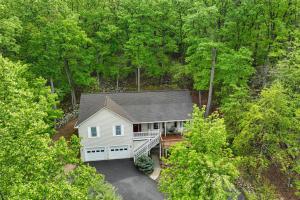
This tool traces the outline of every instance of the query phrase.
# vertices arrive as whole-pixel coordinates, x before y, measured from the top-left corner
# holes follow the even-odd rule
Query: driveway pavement
[[[89,162],[89,165],[94,166],[98,172],[104,174],[107,181],[109,182],[117,188],[118,193],[122,196],[124,200],[163,200],[163,195],[158,191],[156,182],[138,171],[135,167],[131,159],[123,159],[121,160],[111,160],[105,161]]]

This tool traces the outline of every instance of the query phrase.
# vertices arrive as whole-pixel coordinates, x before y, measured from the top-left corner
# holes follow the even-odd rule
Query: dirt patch
[[[61,137],[64,137],[68,142],[73,134],[74,134],[78,135],[77,131],[78,130],[74,128],[74,127],[77,121],[77,119],[77,118],[70,121],[64,126],[63,127],[58,129],[57,132],[52,138],[55,142],[56,141]]]
[[[286,200],[300,200],[298,199],[300,198],[296,197],[295,192],[296,192],[294,188],[288,187],[288,182],[287,178],[279,169],[279,168],[273,165],[269,169],[264,175],[276,188],[276,189],[281,197]]]
[[[65,174],[67,174],[74,170],[77,166],[73,164],[68,164],[64,166],[64,170]]]

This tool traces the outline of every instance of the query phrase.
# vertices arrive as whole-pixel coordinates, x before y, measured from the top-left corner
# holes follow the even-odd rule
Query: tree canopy
[[[36,187],[44,188],[45,195],[55,195],[70,194],[87,195],[87,188],[93,188],[106,196],[101,191],[113,192],[94,171],[76,161],[74,152],[78,142],[74,137],[73,146],[65,141],[53,142],[49,138],[54,132],[55,119],[61,115],[61,111],[52,109],[56,107],[66,110],[72,105],[74,109],[82,92],[134,90],[141,79],[141,89],[166,88],[187,89],[197,91],[200,96],[209,90],[207,116],[211,110],[220,113],[218,117],[214,115],[206,119],[202,118],[202,111],[195,110],[193,122],[189,125],[186,141],[175,147],[168,161],[178,174],[174,175],[171,171],[165,170],[162,182],[162,190],[175,198],[210,198],[204,195],[209,194],[216,198],[223,198],[231,191],[232,181],[236,176],[236,167],[232,173],[228,172],[233,165],[220,166],[219,162],[228,162],[235,158],[240,158],[238,163],[239,179],[254,186],[259,199],[271,199],[266,193],[271,193],[264,178],[270,167],[275,166],[286,179],[288,187],[300,191],[299,143],[300,53],[299,49],[300,39],[300,3],[296,0],[249,0],[245,1],[227,0],[50,0],[0,0],[0,53],[1,59],[0,112],[1,150],[0,157],[1,177],[7,177],[0,180],[0,194],[14,198],[22,192],[28,191],[28,198],[33,197],[39,198],[43,191]],[[226,176],[231,184],[210,188],[213,182],[210,176],[207,180],[209,184],[203,185],[205,169],[210,172],[211,163],[215,166],[217,177],[224,181]],[[69,163],[75,163],[78,167],[70,174],[62,174],[62,167]],[[179,152],[179,148],[189,155],[190,163],[180,163],[176,166],[176,160],[183,161],[185,154]],[[80,171],[88,177],[96,175],[89,183],[79,177],[76,170]],[[187,175],[192,174],[194,168],[200,172],[188,182]],[[167,186],[180,185],[178,192]],[[59,182],[64,190],[60,191],[54,185]],[[221,153],[216,149],[204,150],[213,146],[221,148]],[[96,179],[105,186],[101,187],[94,184]],[[221,135],[212,139],[211,132]],[[49,166],[53,167],[53,176],[49,172]],[[13,177],[17,180],[12,184],[8,184]],[[174,182],[167,175],[177,177]],[[89,192],[91,198],[97,193]],[[28,160],[36,159],[31,165]],[[46,86],[51,86],[51,94]],[[187,194],[192,187],[193,193]],[[22,167],[24,161],[29,164]],[[38,166],[35,172],[33,166]]]
[[[161,177],[160,186],[161,190],[166,193],[167,197],[171,199],[226,199],[230,197],[232,198],[236,196],[237,192],[234,185],[234,181],[238,175],[238,171],[235,165],[236,162],[228,145],[226,140],[227,136],[223,119],[221,119],[215,114],[207,118],[204,118],[204,110],[200,110],[198,107],[194,107],[193,117],[192,121],[188,124],[184,142],[176,144],[170,149],[170,156],[166,161],[167,168],[163,169]]]
[[[103,176],[96,173],[95,169],[82,164],[77,157],[79,146],[79,138],[73,137],[69,144],[63,139],[54,143],[50,137],[53,133],[53,123],[55,118],[59,115],[59,111],[52,109],[56,102],[56,95],[50,93],[50,89],[45,86],[45,80],[33,78],[31,74],[27,71],[28,66],[18,63],[12,62],[0,56],[0,78],[1,82],[0,91],[0,164],[0,195],[1,199],[105,199],[118,199],[112,187],[104,182]],[[66,171],[66,166],[72,164],[77,167],[70,171]]]

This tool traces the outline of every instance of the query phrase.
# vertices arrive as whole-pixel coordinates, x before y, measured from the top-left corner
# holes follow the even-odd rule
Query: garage
[[[124,145],[120,146],[111,146],[109,149],[109,159],[119,159],[128,158],[130,157],[130,153],[129,146],[127,145]]]
[[[105,151],[105,147],[99,147],[95,148],[86,148],[85,151],[85,161],[89,161],[106,160],[107,158],[107,152]]]

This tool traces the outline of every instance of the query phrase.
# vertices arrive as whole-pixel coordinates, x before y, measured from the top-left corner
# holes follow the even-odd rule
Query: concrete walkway
[[[153,170],[152,174],[149,175],[150,178],[154,180],[157,180],[160,174],[161,170],[159,156],[155,154],[152,154],[151,157],[154,162],[154,172]]]

